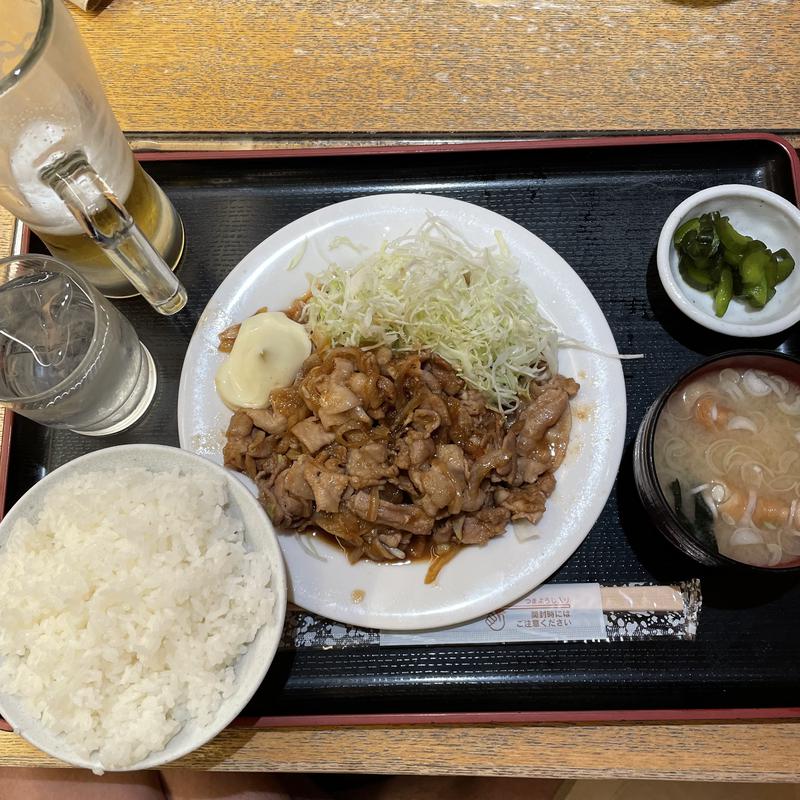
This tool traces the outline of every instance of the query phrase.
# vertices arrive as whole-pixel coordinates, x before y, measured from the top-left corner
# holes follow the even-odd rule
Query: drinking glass
[[[93,436],[116,433],[130,426],[144,414],[153,398],[156,386],[156,372],[153,360],[126,318],[75,270],[50,257],[30,255],[0,260],[0,405],[42,424]]]
[[[59,0],[0,0],[0,204],[30,226],[53,254],[71,264],[106,296],[121,297],[141,293],[161,314],[173,314],[185,305],[187,293],[173,272],[183,253],[184,233],[180,218],[163,192],[139,166],[109,106],[92,63],[71,16]]]

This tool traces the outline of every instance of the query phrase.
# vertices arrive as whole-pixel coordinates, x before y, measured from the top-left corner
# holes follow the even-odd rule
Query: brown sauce
[[[460,548],[452,547],[443,554],[436,554],[433,550],[433,539],[429,536],[419,536],[414,538],[412,545],[407,550],[407,558],[403,560],[374,562],[384,566],[399,566],[421,562],[431,562],[425,580],[425,584],[434,582],[441,568],[454,557]],[[347,557],[347,548],[342,545],[337,537],[319,528],[305,530],[299,533],[300,536],[311,536],[315,540],[315,544],[322,543],[326,546],[341,552]],[[419,544],[423,545],[420,547],[414,547]]]

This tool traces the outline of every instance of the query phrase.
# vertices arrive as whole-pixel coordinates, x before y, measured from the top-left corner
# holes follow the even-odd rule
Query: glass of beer
[[[69,429],[90,436],[110,435],[128,428],[144,414],[154,397],[157,379],[154,361],[126,318],[77,272],[55,259],[46,256],[28,255],[0,260],[0,405],[46,426]]]
[[[174,273],[184,249],[183,224],[167,197],[138,164],[109,106],[91,60],[71,16],[59,0],[0,0],[0,203],[29,226],[44,242],[52,254],[70,264],[107,297],[125,297],[140,293],[162,314],[174,314],[186,304],[186,292]]]

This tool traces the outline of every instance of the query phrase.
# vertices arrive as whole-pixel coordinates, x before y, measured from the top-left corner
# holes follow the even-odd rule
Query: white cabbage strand
[[[485,396],[490,406],[508,413],[516,408],[530,381],[542,382],[557,372],[558,331],[540,314],[535,297],[519,277],[517,266],[499,234],[494,245],[480,249],[467,241],[444,220],[432,215],[416,230],[384,244],[350,270],[333,264],[313,281],[303,321],[314,334],[328,339],[333,346],[388,346],[399,352],[429,349],[446,359],[461,377]]]

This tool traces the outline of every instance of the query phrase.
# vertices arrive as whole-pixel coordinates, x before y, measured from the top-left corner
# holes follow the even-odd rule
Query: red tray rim
[[[229,727],[258,729],[318,726],[332,727],[355,726],[427,725],[448,724],[452,725],[529,724],[599,724],[618,723],[731,721],[760,719],[767,720],[795,719],[800,717],[800,707],[782,707],[784,708],[690,709],[619,710],[599,711],[530,711],[508,712],[451,712],[429,713],[291,715],[283,716],[237,717]]]
[[[605,711],[457,712],[429,713],[290,715],[285,716],[237,717],[229,724],[228,729],[249,730],[309,728],[426,726],[443,725],[463,726],[472,725],[590,725],[666,723],[728,723],[761,721],[766,722],[790,721],[800,718],[800,708],[795,707],[775,708],[614,710]],[[10,732],[13,728],[4,720],[0,719],[0,731]]]
[[[351,156],[369,156],[391,154],[409,154],[447,152],[475,152],[515,150],[542,150],[605,147],[611,148],[639,146],[690,144],[736,141],[765,141],[776,145],[782,149],[790,161],[796,200],[800,200],[800,154],[785,137],[765,131],[741,131],[725,133],[698,133],[611,135],[584,137],[558,137],[543,139],[479,139],[457,142],[433,143],[373,144],[365,146],[354,145],[216,150],[178,150],[170,151],[145,149],[134,152],[138,161],[268,159]],[[27,243],[28,229],[24,227],[23,244]]]
[[[189,150],[136,152],[139,161],[168,161],[327,157],[365,155],[534,150],[686,144],[735,141],[763,141],[775,144],[786,153],[790,164],[795,203],[800,199],[800,155],[787,139],[769,132],[736,132],[732,133],[663,134],[539,139],[479,140],[467,142],[327,147],[273,148],[246,150],[195,151]],[[238,717],[228,727],[253,729],[270,728],[417,725],[605,723],[620,722],[773,720],[800,718],[800,707],[775,708],[615,710],[587,711],[453,712],[429,713],[292,715],[286,716]],[[10,437],[14,414],[7,410],[4,416],[2,443],[0,447],[0,520],[3,516],[10,450]],[[0,720],[0,731],[12,730],[5,721]],[[22,242],[27,246],[27,228]]]
[[[701,133],[618,135],[570,138],[478,140],[452,143],[411,143],[384,145],[278,148],[195,151],[188,150],[162,151],[139,151],[136,157],[143,161],[210,160],[353,156],[358,155],[369,156],[391,154],[406,154],[456,152],[476,152],[514,150],[538,150],[607,147],[620,147],[738,141],[763,141],[772,143],[783,149],[790,162],[795,201],[800,200],[800,155],[785,137],[767,132],[732,132],[728,133]]]

